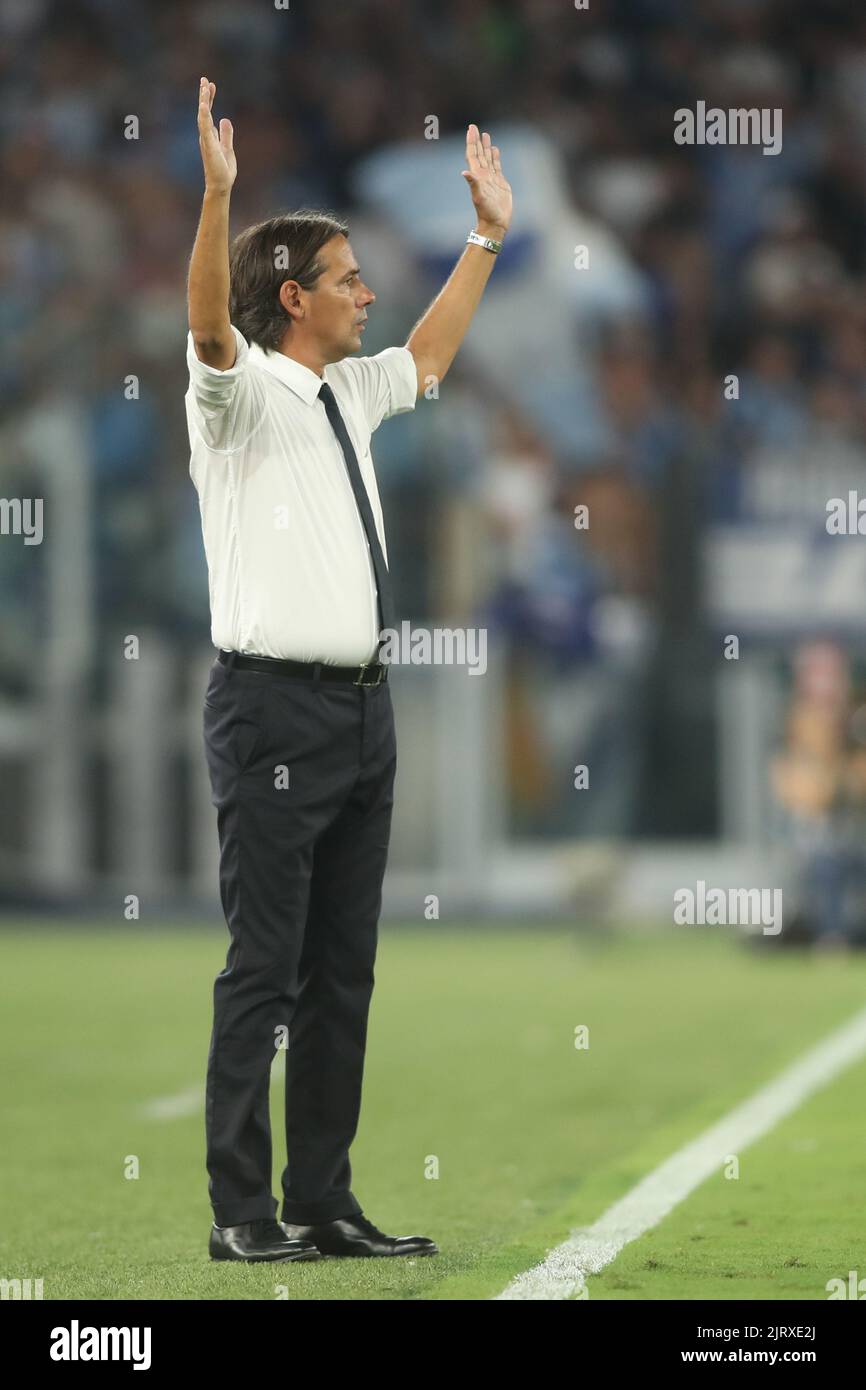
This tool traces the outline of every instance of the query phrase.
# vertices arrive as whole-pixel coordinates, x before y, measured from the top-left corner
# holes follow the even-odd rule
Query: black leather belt
[[[320,680],[349,682],[361,686],[376,686],[387,680],[388,665],[378,662],[371,662],[351,667],[330,665],[325,663],[307,663],[286,659],[279,659],[229,652],[219,649],[217,659],[223,664],[233,668],[254,670],[270,674],[282,674],[306,678],[312,680],[318,675]]]

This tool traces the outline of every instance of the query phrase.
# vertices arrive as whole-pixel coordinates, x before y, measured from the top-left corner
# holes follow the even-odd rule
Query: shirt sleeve
[[[187,333],[187,361],[189,372],[189,385],[187,397],[195,424],[208,446],[214,450],[229,452],[245,441],[255,423],[256,407],[255,394],[248,369],[249,344],[237,328],[231,325],[236,345],[236,360],[231,368],[223,370],[210,366],[200,360],[196,352],[192,332]]]
[[[392,416],[415,409],[418,388],[416,361],[407,347],[392,345],[373,357],[345,358],[330,368],[344,374],[357,393],[371,432],[375,431],[382,422]]]

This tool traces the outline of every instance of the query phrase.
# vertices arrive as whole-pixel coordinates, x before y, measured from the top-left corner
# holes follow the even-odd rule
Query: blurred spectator
[[[801,647],[796,656],[795,675],[783,746],[770,763],[773,789],[782,812],[782,833],[795,857],[795,925],[788,938],[796,941],[808,936],[822,944],[866,943],[866,849],[862,838],[866,813],[866,733],[862,706],[858,711],[852,701],[848,661],[842,651],[830,644],[814,643]]]

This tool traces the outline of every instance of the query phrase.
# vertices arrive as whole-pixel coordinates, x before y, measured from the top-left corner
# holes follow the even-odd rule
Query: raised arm
[[[200,220],[190,263],[188,279],[188,320],[198,358],[209,366],[224,370],[234,366],[236,347],[229,316],[229,254],[228,247],[230,194],[237,172],[231,121],[222,118],[218,134],[211,115],[216,86],[203,77],[200,82],[198,116],[199,140],[205,176],[205,189]]]
[[[465,335],[495,263],[496,254],[475,244],[468,244],[439,294],[413,329],[406,344],[415,359],[418,376],[418,395],[422,395],[431,376],[440,381],[444,378]],[[476,233],[501,242],[509,228],[512,212],[512,191],[502,172],[499,151],[486,131],[480,136],[477,125],[471,124],[467,130],[466,159],[468,168],[461,172],[469,185],[476,214]]]

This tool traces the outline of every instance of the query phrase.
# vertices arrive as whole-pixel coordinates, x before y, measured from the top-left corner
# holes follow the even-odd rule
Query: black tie
[[[386,629],[396,629],[396,618],[389,574],[378,536],[372,510],[354,449],[331,387],[325,382],[318,393],[324,404],[327,416],[341,446],[354,496],[362,519],[372,559],[378,594],[380,621],[380,633]]]

